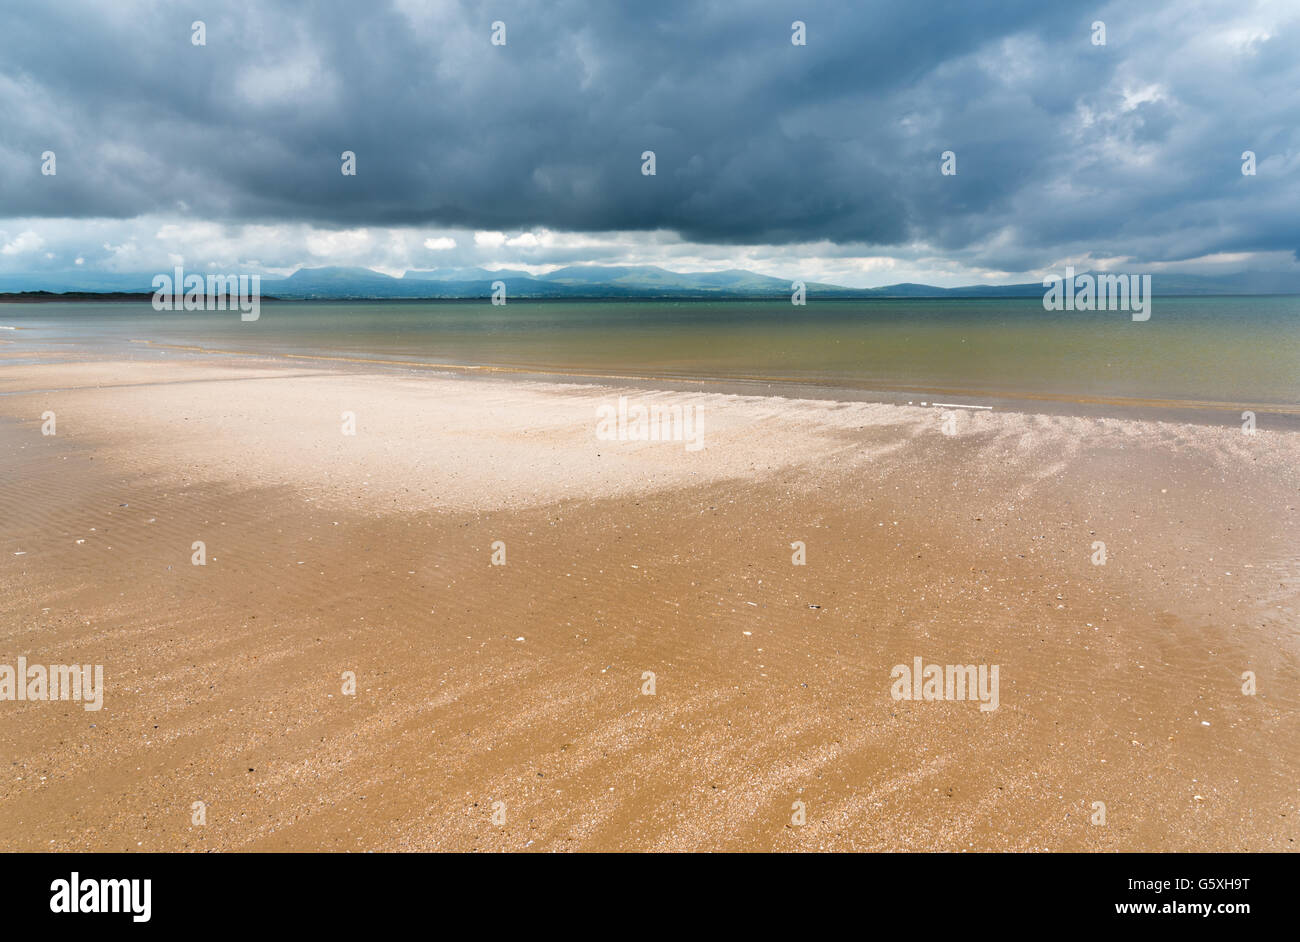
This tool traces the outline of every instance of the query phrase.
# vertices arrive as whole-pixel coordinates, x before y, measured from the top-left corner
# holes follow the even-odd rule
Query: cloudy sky
[[[567,263],[656,264],[677,270],[744,269],[865,287],[913,280],[945,285],[1034,279],[1065,266],[1141,271],[1295,270],[1300,243],[1300,4],[1293,0],[1078,3],[911,0],[650,3],[380,0],[311,3],[9,0],[0,18],[0,273],[67,271],[153,272],[173,266],[287,273],[301,266],[362,265],[385,271],[476,265],[544,271]],[[341,174],[341,152],[356,153],[356,176]],[[942,152],[955,152],[957,175],[941,174]],[[806,46],[790,42],[795,20],[806,23]],[[656,152],[656,175],[641,173],[645,150]],[[492,45],[493,22],[505,22],[505,45]],[[1256,175],[1241,173],[1246,150],[1256,153]],[[192,23],[202,20],[207,45],[194,45]],[[55,175],[41,173],[46,151],[55,152]],[[1105,23],[1105,45],[1094,45],[1094,20]]]

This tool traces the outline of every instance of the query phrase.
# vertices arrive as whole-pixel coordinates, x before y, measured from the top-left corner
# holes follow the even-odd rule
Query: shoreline
[[[602,373],[559,368],[554,370],[494,363],[460,363],[314,353],[244,350],[130,339],[125,342],[155,351],[184,353],[200,359],[239,358],[254,361],[305,363],[343,370],[375,370],[411,373],[444,373],[482,380],[498,379],[603,386],[619,385],[634,389],[708,393],[815,401],[878,403],[936,408],[947,406],[1024,414],[1144,420],[1240,428],[1244,410],[1254,412],[1261,426],[1280,431],[1300,431],[1300,404],[1269,402],[1229,402],[1075,395],[935,386],[875,386],[863,383],[813,381],[792,377],[760,376],[690,376],[628,372]]]

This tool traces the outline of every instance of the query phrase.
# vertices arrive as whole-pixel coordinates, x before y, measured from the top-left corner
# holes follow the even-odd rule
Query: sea
[[[810,300],[802,307],[785,300],[664,300],[462,301],[263,301],[257,321],[243,321],[238,311],[158,312],[147,301],[0,303],[0,333],[0,364],[23,362],[25,353],[136,357],[222,353],[270,356],[379,369],[454,369],[462,372],[531,374],[590,381],[610,378],[688,388],[703,386],[751,393],[912,402],[941,399],[975,408],[1027,403],[1052,411],[1230,414],[1247,410],[1300,417],[1300,296],[1174,297],[1155,297],[1149,321],[1135,321],[1124,311],[1047,311],[1039,299],[935,299]]]

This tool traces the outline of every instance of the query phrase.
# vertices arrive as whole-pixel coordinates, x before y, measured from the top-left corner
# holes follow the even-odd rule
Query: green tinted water
[[[106,351],[132,340],[226,350],[495,366],[545,372],[699,379],[761,379],[875,390],[906,390],[1037,397],[1185,400],[1218,403],[1300,404],[1300,298],[1296,297],[1155,298],[1150,321],[1134,323],[1126,312],[1048,312],[1037,299],[813,301],[801,308],[784,301],[672,301],[514,302],[496,308],[487,302],[264,302],[257,322],[244,322],[232,312],[155,313],[148,303],[0,304],[0,324],[29,328],[18,334],[0,330],[0,340],[21,340],[22,345],[88,343]]]

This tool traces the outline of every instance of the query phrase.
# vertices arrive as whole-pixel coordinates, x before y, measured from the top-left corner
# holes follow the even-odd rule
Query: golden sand
[[[16,850],[1292,850],[1297,842],[1300,678],[1300,433],[1109,419],[959,411],[945,434],[942,409],[624,389],[260,359],[174,358],[9,364],[0,375],[0,663],[104,664],[104,709],[68,702],[0,702],[0,847]],[[705,446],[598,440],[595,410],[619,397],[699,408]],[[891,667],[924,662],[1000,666],[999,707],[893,699]],[[57,435],[41,435],[44,412],[56,413]],[[807,565],[792,565],[793,541],[805,543]],[[192,565],[193,542],[205,543],[206,566]],[[1244,672],[1255,673],[1257,694],[1242,693]],[[505,543],[506,565],[491,565],[496,542]]]

